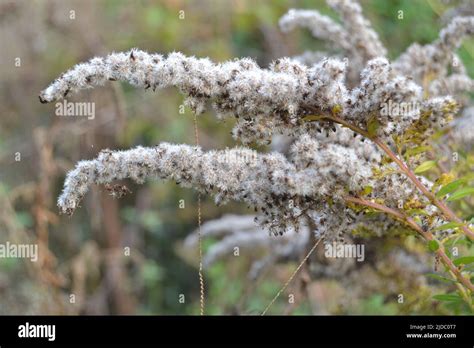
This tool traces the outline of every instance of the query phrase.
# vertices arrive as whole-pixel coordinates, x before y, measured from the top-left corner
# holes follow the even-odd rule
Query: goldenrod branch
[[[425,187],[408,166],[391,150],[387,144],[377,137],[373,137],[366,131],[346,121],[335,115],[325,115],[320,117],[340,124],[367,138],[371,139],[376,145],[384,151],[386,155],[390,157],[399,167],[401,170],[414,184],[443,214],[446,219],[458,223],[464,223],[461,219],[455,215],[451,209],[442,201],[437,198],[429,189]],[[466,236],[472,240],[474,240],[474,232],[470,230],[467,226],[463,225],[459,227],[461,228]]]
[[[348,196],[344,198],[346,202],[358,204],[384,212],[391,215],[400,221],[406,224],[421,235],[425,240],[429,241],[435,239],[432,233],[428,231],[424,231],[413,219],[402,212],[374,202],[361,198]],[[471,291],[474,292],[474,286],[469,279],[465,278],[444,251],[444,248],[440,245],[436,253],[449,270],[463,285]]]

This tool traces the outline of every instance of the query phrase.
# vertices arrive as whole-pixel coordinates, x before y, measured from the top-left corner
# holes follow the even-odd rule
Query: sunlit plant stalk
[[[303,119],[310,122],[315,121],[328,120],[340,124],[365,137],[371,140],[398,165],[400,169],[415,185],[443,214],[446,219],[452,222],[463,223],[461,219],[455,215],[449,207],[442,201],[436,198],[434,194],[421,183],[411,169],[391,150],[389,146],[376,136],[372,136],[369,132],[362,129],[340,118],[334,113],[331,115],[308,115]],[[344,198],[346,202],[360,205],[372,208],[388,214],[401,221],[417,232],[427,241],[436,240],[432,233],[423,229],[415,220],[402,212],[378,203],[373,202],[359,197],[348,196]],[[468,289],[474,293],[474,286],[469,279],[463,276],[458,268],[454,265],[452,261],[441,246],[441,243],[437,242],[440,247],[435,251],[441,260],[448,269],[450,274],[457,279]],[[461,227],[464,233],[469,239],[474,240],[474,233],[467,226],[463,225]],[[472,302],[466,294],[465,291],[461,291],[464,299],[472,308]]]

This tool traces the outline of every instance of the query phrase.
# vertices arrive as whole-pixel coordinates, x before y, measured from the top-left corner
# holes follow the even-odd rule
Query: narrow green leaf
[[[377,119],[374,115],[373,117],[370,117],[367,123],[367,130],[370,136],[373,137],[377,135],[377,129],[379,128],[379,124]]]
[[[419,146],[417,147],[408,149],[405,153],[404,155],[407,157],[413,156],[427,151],[432,147],[428,146]]]
[[[433,239],[428,242],[428,247],[430,251],[435,252],[439,249],[439,245],[438,241],[437,241]]]
[[[451,182],[445,185],[436,193],[436,197],[440,198],[454,191],[460,187],[465,181],[464,179],[460,179]]]
[[[434,231],[439,231],[453,229],[463,225],[463,223],[451,222],[444,224],[435,228]]]
[[[424,162],[417,167],[414,171],[415,174],[418,174],[426,171],[432,168],[436,165],[436,161],[431,161],[433,160]]]
[[[371,192],[372,194],[373,188],[372,186],[365,186],[361,194],[365,196],[365,195],[369,195]]]
[[[463,264],[467,264],[472,263],[474,262],[474,256],[465,256],[467,257],[462,257],[458,258],[453,261],[454,265],[459,266]]]
[[[462,198],[466,196],[470,195],[474,193],[474,187],[467,187],[460,189],[451,194],[451,196],[446,200],[449,201],[454,201]]]
[[[456,283],[456,281],[455,280],[440,276],[441,275],[431,273],[426,275],[429,277],[446,283]]]
[[[467,239],[466,238],[462,238],[461,234],[460,236],[457,237],[453,239],[450,239],[442,244],[446,245],[444,246],[447,247],[451,247],[455,245],[468,245],[469,243]]]
[[[342,106],[338,104],[334,106],[333,106],[332,110],[331,110],[333,114],[338,115],[336,114],[340,114],[342,110]]]
[[[434,295],[433,297],[435,300],[442,301],[456,302],[461,300],[461,298],[456,294],[437,294],[439,295]]]

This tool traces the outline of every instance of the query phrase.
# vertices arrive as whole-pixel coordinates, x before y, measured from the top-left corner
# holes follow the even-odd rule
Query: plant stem
[[[459,223],[463,223],[443,201],[438,200],[434,194],[419,180],[411,169],[392,151],[389,146],[376,136],[372,136],[366,131],[346,121],[334,114],[330,115],[326,115],[316,116],[315,120],[327,120],[338,123],[371,140],[388,156],[397,164],[400,169],[414,184],[443,214],[447,220]],[[380,204],[356,197],[345,197],[346,202],[362,205],[384,212],[392,216],[406,224],[416,231],[427,241],[436,240],[431,232],[425,231],[416,223],[414,219],[400,211]],[[464,277],[445,252],[444,248],[441,244],[436,253],[448,269],[450,274],[456,278],[463,285],[472,292],[474,292],[474,286],[469,279]],[[474,241],[474,232],[464,225],[461,227],[466,236]],[[467,301],[470,307],[472,307],[472,301]]]
[[[435,239],[432,233],[428,231],[424,231],[412,218],[400,211],[362,198],[356,197],[348,196],[344,198],[346,202],[353,203],[369,207],[386,213],[393,216],[398,220],[406,224],[421,235],[426,241],[435,240]],[[452,261],[445,252],[441,244],[436,253],[452,274],[467,288],[472,292],[474,292],[474,285],[468,279],[463,276],[458,268],[454,265]],[[470,307],[471,303],[469,303]]]
[[[474,232],[468,227],[464,223],[460,218],[456,216],[450,208],[442,201],[437,198],[429,189],[425,187],[408,166],[391,150],[387,144],[377,137],[373,137],[366,131],[346,121],[335,115],[325,115],[320,117],[338,123],[370,139],[378,146],[398,165],[401,170],[414,184],[443,214],[447,220],[454,222],[463,224],[460,227],[469,239],[474,240]]]
[[[451,209],[442,201],[437,199],[435,195],[421,183],[413,172],[407,167],[405,163],[398,158],[390,149],[389,147],[378,138],[373,138],[372,140],[397,164],[400,168],[411,180],[417,187],[434,205],[438,207],[443,214],[448,220],[453,221],[459,223],[463,223],[463,221],[453,213]],[[462,225],[463,232],[472,240],[474,240],[474,233],[466,225]]]
[[[461,296],[468,305],[472,312],[474,312],[474,304],[472,300],[469,295],[461,284],[457,283],[456,282],[456,287],[457,287],[459,292]],[[452,277],[453,277],[455,276],[455,274],[454,276],[450,270],[449,272]]]

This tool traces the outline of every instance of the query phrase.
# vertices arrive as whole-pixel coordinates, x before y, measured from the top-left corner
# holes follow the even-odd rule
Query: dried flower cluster
[[[397,73],[410,76],[419,84],[425,87],[434,96],[450,94],[458,95],[459,93],[473,91],[473,85],[472,81],[466,74],[465,68],[461,60],[454,52],[460,45],[464,37],[474,33],[474,17],[456,17],[450,22],[448,26],[441,31],[438,39],[431,44],[421,46],[416,43],[410,46],[393,64],[393,68]],[[449,66],[453,71],[449,76]],[[455,82],[457,81],[462,83],[459,85]]]
[[[280,19],[280,27],[285,33],[297,27],[304,27],[309,29],[314,37],[331,43],[334,48],[342,50],[342,53],[350,62],[349,80],[353,80],[358,78],[360,71],[368,60],[378,57],[382,57],[386,55],[386,49],[380,41],[376,32],[372,29],[370,24],[363,15],[361,6],[356,1],[344,0],[331,0],[327,3],[341,16],[342,22],[342,26],[329,17],[321,14],[313,10],[297,10],[293,9]]]
[[[317,234],[335,238],[368,221],[362,212],[345,203],[344,197],[362,192],[369,198],[381,200],[388,206],[396,207],[399,202],[418,201],[433,209],[411,182],[398,172],[394,163],[387,163],[378,148],[346,128],[328,121],[325,116],[333,116],[395,146],[394,139],[416,131],[417,136],[406,140],[418,146],[439,127],[444,126],[458,110],[459,98],[467,91],[472,91],[473,85],[460,60],[453,64],[454,52],[464,36],[474,32],[474,17],[454,18],[434,43],[424,46],[414,44],[391,65],[386,56],[386,50],[362,13],[360,5],[352,0],[328,0],[329,5],[341,16],[343,25],[315,11],[291,10],[279,23],[286,32],[298,26],[309,28],[315,37],[329,41],[337,52],[310,65],[302,63],[311,61],[308,57],[322,57],[316,52],[308,53],[305,59],[282,58],[273,62],[268,69],[261,68],[253,60],[245,58],[218,64],[211,61],[174,53],[164,56],[135,49],[124,53],[115,53],[80,64],[65,73],[40,94],[41,103],[51,102],[83,89],[102,85],[108,81],[125,81],[135,86],[153,90],[170,86],[177,87],[186,97],[186,104],[200,114],[210,101],[219,118],[234,116],[237,120],[232,135],[245,144],[253,142],[266,143],[279,134],[285,134],[293,140],[286,157],[282,152],[258,153],[244,147],[221,151],[204,152],[198,147],[163,143],[153,148],[140,147],[125,151],[103,150],[96,159],[81,162],[67,176],[58,204],[62,212],[73,213],[91,184],[106,184],[126,177],[142,183],[148,176],[174,180],[180,184],[215,196],[217,203],[233,200],[243,201],[260,213],[257,219],[270,233],[277,234],[307,228],[307,220],[317,227]],[[386,215],[371,218],[384,228],[399,223]],[[382,111],[387,105],[413,104],[402,112]],[[242,234],[239,240],[249,242],[254,234]],[[215,258],[221,253],[217,247],[208,258]],[[379,177],[374,169],[384,168],[385,175]],[[431,183],[419,176],[428,188]]]
[[[294,229],[281,236],[268,236],[268,233],[262,233],[261,228],[254,223],[255,216],[251,215],[246,216],[236,215],[225,215],[218,219],[209,221],[203,224],[201,228],[201,234],[203,238],[212,238],[219,239],[219,242],[210,247],[205,256],[203,261],[205,267],[209,267],[219,260],[234,254],[234,250],[237,245],[239,255],[244,254],[248,256],[253,255],[257,260],[252,265],[249,275],[250,279],[255,279],[266,268],[279,260],[286,259],[295,259],[303,252],[309,240],[310,232],[308,228],[303,226],[297,234]],[[194,250],[198,241],[198,233],[197,231],[187,237],[184,244],[187,250]]]

